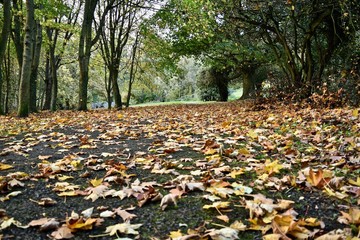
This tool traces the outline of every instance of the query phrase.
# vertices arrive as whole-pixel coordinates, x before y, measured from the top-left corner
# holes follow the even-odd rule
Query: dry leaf
[[[217,230],[213,229],[206,231],[208,232],[207,235],[208,235],[214,240],[232,240],[239,239],[238,235],[238,231],[234,229],[230,228],[224,228]]]
[[[229,217],[225,215],[218,215],[220,216],[216,216],[216,218],[221,220],[227,223],[229,222]]]
[[[120,208],[116,208],[118,209],[114,209],[114,212],[122,218],[124,222],[127,222],[136,217],[136,215],[128,212],[127,211]]]
[[[161,201],[160,206],[162,210],[165,210],[167,206],[171,205],[172,204],[176,206],[177,206],[177,201],[176,203],[178,196],[179,195],[175,195],[171,193],[166,195],[161,199]]]
[[[64,225],[57,230],[51,233],[51,237],[53,237],[55,239],[70,239],[74,237],[74,235],[72,234],[70,229],[65,225]]]
[[[137,235],[139,234],[139,232],[135,230],[138,229],[143,225],[141,224],[132,224],[128,223],[124,222],[126,223],[122,223],[110,226],[107,227],[105,232],[110,234],[108,235],[112,236],[114,235],[118,232],[120,233]]]
[[[115,217],[115,212],[114,212],[107,210],[105,211],[104,211],[100,213],[100,217],[105,218],[111,218]]]
[[[0,163],[0,170],[6,170],[12,168],[13,168],[13,166],[6,164]]]

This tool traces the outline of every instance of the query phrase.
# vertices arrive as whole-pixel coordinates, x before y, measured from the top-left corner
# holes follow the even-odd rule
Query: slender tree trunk
[[[112,102],[111,95],[111,82],[107,75],[107,68],[106,66],[104,67],[105,75],[104,77],[105,81],[106,92],[107,96],[108,108],[110,111]]]
[[[30,112],[36,112],[37,110],[37,84],[38,68],[40,60],[41,49],[42,43],[42,29],[41,25],[37,21],[36,26],[36,34],[33,46],[33,58],[31,70],[30,85]]]
[[[47,55],[45,71],[45,80],[44,78],[45,86],[45,99],[44,104],[42,109],[45,110],[50,110],[51,102],[52,81],[51,75],[50,64],[50,53],[47,54]]]
[[[4,113],[4,103],[2,97],[2,93],[3,79],[3,75],[2,70],[3,72],[1,61],[0,63],[0,115],[3,115]]]
[[[17,115],[20,117],[27,117],[29,113],[30,107],[29,105],[30,101],[30,82],[31,68],[33,57],[33,41],[35,32],[34,9],[34,4],[33,0],[27,0],[26,3],[27,10],[26,19],[25,30],[24,51],[22,67],[20,83],[19,94],[19,102]]]
[[[9,47],[10,39],[9,37],[9,42],[7,45],[7,56],[8,57],[4,58],[4,62],[5,74],[6,90],[4,104],[4,113],[7,114],[9,113],[9,102],[11,86],[10,82],[11,66],[10,45]]]
[[[133,47],[132,58],[131,60],[130,75],[129,83],[128,88],[128,92],[126,102],[126,106],[128,109],[130,102],[131,95],[132,89],[132,85],[135,79],[135,75],[137,71],[137,66],[135,66],[136,62],[136,55],[139,42],[139,32],[137,32],[136,38]]]
[[[11,28],[11,7],[10,0],[6,0],[4,1],[3,2],[3,25],[1,33],[0,44],[0,114],[4,114],[4,110],[2,102],[2,96],[3,76],[1,66],[3,62],[5,55],[7,47],[7,44]]]
[[[52,83],[51,86],[51,99],[50,110],[52,111],[56,111],[57,105],[58,86],[58,83],[56,71],[55,49],[51,47],[50,52],[50,71]]]

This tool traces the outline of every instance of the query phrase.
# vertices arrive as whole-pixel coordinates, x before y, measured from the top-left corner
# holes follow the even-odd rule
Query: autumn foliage
[[[22,234],[29,233],[54,239],[63,239],[96,237],[150,239],[243,239],[243,235],[251,239],[259,235],[266,239],[358,239],[360,234],[360,130],[359,109],[337,108],[313,108],[309,105],[283,104],[263,104],[261,108],[251,103],[235,102],[198,105],[182,105],[130,108],[120,112],[103,110],[84,112],[63,111],[54,113],[42,112],[23,119],[2,116],[0,128],[0,222],[1,236],[5,238],[14,233]],[[191,222],[185,215],[194,212],[195,207],[200,217],[199,221]],[[34,214],[22,215],[24,206],[32,206]],[[171,225],[169,230],[154,231],[172,222],[177,220],[177,225]],[[148,218],[144,217],[147,211],[154,211]],[[158,220],[152,219],[152,215],[162,216]]]

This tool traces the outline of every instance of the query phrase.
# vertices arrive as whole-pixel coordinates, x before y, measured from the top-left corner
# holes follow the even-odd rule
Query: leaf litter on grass
[[[105,111],[42,113],[35,114],[26,119],[18,119],[0,116],[7,125],[0,130],[8,134],[1,137],[0,189],[2,206],[0,213],[0,227],[4,238],[28,231],[55,239],[99,237],[170,239],[238,239],[246,233],[255,238],[257,231],[265,239],[356,239],[360,233],[360,179],[360,123],[357,109],[315,109],[296,106],[263,106],[262,110],[257,111],[238,103],[130,108],[121,112]],[[21,208],[29,203],[34,204],[33,215],[24,213]],[[196,221],[187,218],[186,212],[197,215]],[[331,210],[326,209],[330,202],[337,207]]]

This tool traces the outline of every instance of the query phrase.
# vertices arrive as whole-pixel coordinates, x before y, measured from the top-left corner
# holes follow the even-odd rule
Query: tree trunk
[[[228,84],[229,80],[228,77],[228,73],[226,70],[225,72],[216,70],[211,70],[213,71],[213,75],[215,78],[216,85],[217,85],[220,97],[220,99],[218,100],[225,102],[228,100]]]
[[[128,109],[130,102],[132,88],[132,85],[135,79],[135,77],[137,70],[137,66],[135,66],[136,60],[136,55],[139,42],[139,32],[137,32],[136,38],[133,47],[133,49],[131,62],[130,73],[130,77],[129,81],[127,97],[126,102],[126,106]]]
[[[87,109],[87,97],[88,81],[89,77],[88,74],[88,69],[89,65],[88,64],[89,60],[87,56],[79,56],[80,75],[79,82],[79,95],[78,110],[81,110],[86,111]]]
[[[7,44],[11,28],[11,5],[9,0],[3,2],[3,25],[1,33],[0,44],[0,114],[4,114],[4,110],[2,102],[2,95],[3,77],[2,72],[1,65],[5,56],[6,51],[7,47]]]
[[[29,109],[30,97],[30,82],[31,68],[33,57],[33,41],[35,33],[34,9],[34,4],[33,0],[27,0],[26,3],[26,13],[27,11],[26,18],[25,31],[24,50],[22,68],[20,81],[19,94],[19,102],[17,116],[20,117],[27,117],[29,113],[30,107]]]
[[[7,114],[9,113],[9,102],[11,86],[10,82],[11,66],[11,58],[10,53],[11,55],[10,48],[10,39],[9,37],[9,42],[7,45],[7,56],[8,57],[4,58],[5,78],[6,86],[6,91],[4,102],[4,113]]]
[[[87,98],[88,82],[89,78],[88,74],[89,70],[89,64],[91,52],[92,42],[92,23],[96,6],[98,1],[96,0],[86,0],[84,8],[84,18],[81,29],[79,44],[79,62],[80,74],[79,83],[78,110],[82,110],[87,111]]]
[[[57,105],[58,86],[57,73],[55,54],[55,50],[52,46],[50,49],[50,59],[49,61],[51,78],[52,82],[51,87],[51,99],[50,110],[52,111],[56,111]]]
[[[98,1],[99,0],[86,0],[84,7],[84,18],[81,29],[79,44],[79,52],[78,50],[79,58],[80,77],[79,80],[79,95],[78,110],[87,111],[87,95],[89,75],[89,65],[91,53],[91,49],[93,45],[95,45],[98,40],[102,29],[105,23],[105,17],[108,12],[112,7],[115,0],[109,0],[107,5],[104,10],[101,17],[99,17],[100,21],[95,32],[96,34],[93,40],[92,35],[93,30],[92,27],[92,23],[94,18],[94,14]]]
[[[246,72],[244,72],[243,76],[242,74],[243,86],[242,84],[243,91],[242,95],[240,99],[246,99],[250,97],[251,92],[255,91],[254,90],[254,84],[252,83],[250,73]]]
[[[19,66],[19,71],[23,70],[22,69],[24,45],[22,33],[23,25],[21,14],[15,14],[14,17],[13,32],[12,36],[16,51],[16,54]],[[22,1],[17,0],[13,0],[13,7],[15,12],[22,12]],[[19,74],[21,77],[21,72]]]
[[[41,49],[42,43],[42,29],[41,25],[37,21],[36,28],[36,35],[34,40],[33,49],[33,58],[31,70],[30,85],[30,112],[36,112],[37,110],[37,94],[36,96],[37,90],[37,84],[38,68],[40,60]]]
[[[107,76],[107,66],[104,67],[105,74],[104,78],[105,80],[105,84],[107,97],[108,107],[109,111],[111,108],[112,101],[111,94],[111,82],[109,78]]]
[[[50,110],[51,102],[52,81],[51,75],[50,64],[50,53],[47,54],[47,55],[45,71],[45,80],[44,78],[45,84],[45,99],[44,104],[42,109],[45,110]]]
[[[111,68],[109,69],[110,73],[110,80],[112,83],[113,96],[114,98],[115,108],[119,110],[122,109],[122,101],[117,80],[119,72],[119,70],[115,67],[116,68]]]

